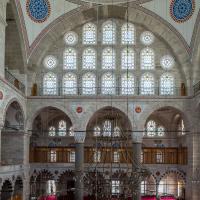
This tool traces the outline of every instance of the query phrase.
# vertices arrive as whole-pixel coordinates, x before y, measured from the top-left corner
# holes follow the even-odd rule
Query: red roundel
[[[78,113],[82,113],[83,109],[82,107],[77,107],[76,112]]]
[[[137,106],[135,109],[136,114],[137,113],[141,113],[142,109],[141,111],[141,107]]]

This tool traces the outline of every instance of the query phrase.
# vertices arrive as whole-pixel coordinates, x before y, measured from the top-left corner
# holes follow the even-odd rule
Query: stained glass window
[[[106,120],[103,125],[103,136],[108,137],[110,137],[112,132],[112,126],[111,122],[112,121]]]
[[[56,131],[56,130],[54,126],[50,126],[52,127],[49,127],[49,136],[53,137],[54,135],[55,137]]]
[[[95,35],[97,35],[96,32],[96,28],[95,24],[91,23],[88,23],[84,25],[83,28],[83,44],[96,44],[96,40],[97,36]]]
[[[141,60],[140,58],[141,62],[141,69],[146,70],[154,69],[155,67],[155,58],[154,51],[150,48],[146,47],[148,48],[143,49],[141,52]]]
[[[52,69],[56,67],[57,63],[57,60],[54,56],[50,55],[48,56],[46,56],[43,62],[44,66],[48,69]]]
[[[162,57],[160,63],[163,69],[167,70],[172,69],[175,63],[175,62],[173,57],[169,55],[166,55]]]
[[[120,155],[118,151],[114,151],[113,154],[113,162],[116,163],[120,161]]]
[[[143,75],[142,74],[141,80],[141,84],[140,82],[141,86],[141,92],[140,90],[141,95],[154,95],[155,90],[154,86],[155,87],[154,79],[153,75],[152,75],[148,73]]]
[[[102,78],[102,94],[106,95],[110,95],[115,94],[115,76],[111,73],[107,73],[103,75]]]
[[[94,154],[94,159],[93,157],[94,162],[101,162],[101,151],[95,151]]]
[[[96,67],[96,54],[95,50],[91,48],[88,48],[84,50],[83,55],[83,69],[95,69]]]
[[[119,127],[117,125],[114,129],[113,137],[120,137],[121,132]]]
[[[156,163],[163,163],[164,159],[164,155],[162,151],[157,151],[156,154]]]
[[[112,180],[112,194],[119,194],[120,192],[120,181],[116,180]]]
[[[70,137],[74,137],[74,128],[72,127],[70,127],[69,131],[69,135]]]
[[[64,37],[65,43],[68,45],[73,45],[77,44],[78,40],[78,36],[75,32],[69,31],[71,32],[66,33]]]
[[[75,151],[70,151],[69,158],[70,163],[74,163],[75,161]]]
[[[147,31],[146,31],[142,33],[140,39],[143,44],[149,46],[147,45],[151,45],[154,41],[154,36],[151,32]]]
[[[103,38],[103,44],[115,44],[116,38],[116,24],[112,21],[108,21],[104,23],[102,27],[104,28],[102,28]]]
[[[147,132],[147,136],[152,137],[154,137],[156,134],[156,125],[155,121],[152,120],[148,121],[148,122],[146,126]]]
[[[163,74],[160,79],[160,94],[163,95],[173,95],[174,93],[174,77],[170,74],[166,73],[168,74]]]
[[[115,50],[112,48],[107,48],[103,50],[102,55],[102,69],[114,69],[115,67]]]
[[[48,73],[44,75],[43,80],[43,94],[46,95],[57,95],[57,77],[54,73],[50,72],[48,72]]]
[[[124,69],[134,69],[134,50],[131,48],[127,48],[123,49],[123,50],[121,54],[121,68]]]
[[[65,136],[66,134],[66,127],[67,129],[66,125],[66,121],[62,120],[60,122],[59,120],[58,129],[58,135],[61,136]]]
[[[56,162],[57,160],[57,155],[55,150],[51,150],[49,154],[49,161],[52,162]]]
[[[135,34],[134,25],[130,23],[126,23],[122,26],[121,31],[121,40],[122,44],[134,44],[135,42]]]
[[[157,136],[161,137],[165,135],[165,128],[162,126],[158,126],[157,129]]]
[[[77,94],[77,78],[75,74],[71,73],[68,73],[64,75],[63,80],[63,94],[66,95],[73,95]]]
[[[63,63],[64,69],[73,70],[77,68],[77,55],[76,50],[72,48],[69,48],[65,50],[64,53],[64,58]]]
[[[185,128],[184,121],[181,119],[178,125],[178,135],[185,135]]]
[[[96,137],[101,136],[101,130],[99,126],[95,126],[97,127],[94,127],[94,134],[92,134]]]
[[[134,95],[135,87],[134,89],[135,85],[134,78],[133,74],[127,73],[129,74],[125,73],[127,74],[123,74],[121,78],[121,86],[122,90],[121,91],[122,95]]]
[[[87,73],[83,75],[82,80],[82,85],[83,83],[82,90],[82,94],[87,95],[94,95],[96,92],[96,76],[92,73]]]

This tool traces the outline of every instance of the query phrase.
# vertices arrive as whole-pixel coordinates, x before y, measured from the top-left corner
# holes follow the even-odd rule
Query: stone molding
[[[86,132],[79,132],[75,131],[74,134],[74,138],[76,143],[84,143],[86,135]]]

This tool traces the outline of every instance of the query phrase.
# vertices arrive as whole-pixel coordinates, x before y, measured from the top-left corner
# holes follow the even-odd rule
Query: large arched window
[[[112,125],[111,121],[107,120],[106,120],[103,125],[103,136],[106,137],[110,137],[112,133]]]
[[[155,137],[153,136],[161,137],[165,136],[165,129],[162,125],[158,125],[154,120],[149,120],[146,125],[146,136],[149,137]]]
[[[64,75],[63,80],[63,94],[66,95],[73,95],[77,94],[77,78],[75,74],[73,73],[68,73]]]
[[[84,25],[83,28],[83,44],[91,44],[89,45],[93,44],[96,44],[96,37],[97,39],[96,32],[96,28],[95,24],[91,23],[88,23]]]
[[[122,75],[121,80],[121,91],[122,95],[134,95],[135,89],[135,82],[133,74],[130,73],[126,73]]]
[[[96,92],[96,76],[92,73],[87,73],[83,75],[82,82],[82,94],[87,95],[94,95]]]
[[[105,48],[102,53],[102,69],[115,69],[115,59],[116,61],[115,50],[112,48]]]
[[[150,48],[148,47],[146,48],[141,51],[141,56],[140,54],[141,58],[140,60],[141,62],[141,69],[146,70],[154,69],[155,67],[155,58],[154,51]]]
[[[167,73],[165,74],[163,74],[160,79],[160,94],[163,95],[173,95],[174,93],[174,78],[171,74]]]
[[[69,48],[64,51],[64,56],[63,63],[64,69],[71,70],[75,70],[77,67],[77,55],[76,50],[72,48]]]
[[[103,36],[102,43],[105,44],[115,44],[116,40],[116,24],[112,21],[109,21],[105,22],[102,26],[102,30]]]
[[[83,53],[83,58],[82,56],[83,62],[82,60],[83,64],[83,69],[95,69],[96,67],[96,54],[95,50],[91,48],[88,48],[84,50]]]
[[[61,136],[65,136],[66,134],[67,129],[66,125],[66,121],[62,120],[60,122],[59,120],[58,129],[58,135]]]
[[[44,75],[43,80],[43,94],[46,95],[57,95],[57,77],[54,73],[50,72],[48,72],[48,73]]]
[[[50,126],[52,127],[49,127],[49,136],[51,136],[52,137],[56,135],[56,128],[54,126]]]
[[[134,69],[134,50],[131,48],[126,48],[122,50],[121,57],[121,68],[126,70],[129,69]]]
[[[141,78],[141,82],[140,84],[141,86],[140,91],[141,95],[154,95],[155,91],[155,84],[153,75],[149,73],[145,73],[147,74],[143,74]]]
[[[134,25],[130,23],[126,23],[122,26],[121,31],[121,40],[122,44],[128,44],[130,45],[135,43],[135,34]]]
[[[111,94],[115,94],[115,78],[114,74],[110,73],[105,73],[107,74],[103,74],[102,79],[102,83],[101,88],[102,86],[102,94],[107,95]]]

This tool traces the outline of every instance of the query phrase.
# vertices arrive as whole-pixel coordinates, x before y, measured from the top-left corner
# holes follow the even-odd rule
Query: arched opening
[[[13,194],[13,200],[22,200],[23,198],[23,182],[21,178],[19,177],[18,177],[15,182]]]
[[[24,114],[22,109],[20,105],[17,101],[13,101],[8,107],[6,111],[5,118],[4,128],[2,132],[1,141],[2,148],[1,150],[2,160],[2,164],[5,165],[21,164],[23,161],[23,142],[24,118]]]
[[[71,146],[72,143],[73,145],[74,139],[73,137],[74,135],[72,123],[69,117],[62,111],[54,107],[48,107],[41,109],[35,118],[33,122],[32,129],[32,135],[30,141],[30,162],[54,163],[58,162],[66,163],[68,158],[68,153],[67,149],[61,148],[64,147]]]
[[[143,148],[142,161],[146,164],[183,164],[183,165],[187,164],[187,141],[185,136],[187,133],[185,126],[186,122],[185,117],[182,112],[172,107],[163,107],[153,112],[147,119],[144,129]]]
[[[13,188],[12,187],[12,183],[8,180],[6,180],[3,184],[1,191],[1,199],[4,200],[10,200],[12,196],[12,192]]]
[[[152,175],[146,178],[146,179],[141,182],[141,192],[142,196],[149,196],[147,195],[151,196],[149,195],[154,196],[156,196],[156,181],[155,179]]]
[[[73,171],[69,170],[68,170],[64,172],[59,176],[58,181],[58,189],[57,194],[59,198],[60,196],[60,199],[69,199],[73,200],[74,198],[75,182],[75,175]]]
[[[162,177],[159,183],[158,189],[158,193],[160,196],[165,195],[172,196],[177,198],[185,199],[185,181],[181,175],[175,172],[168,172]]]

